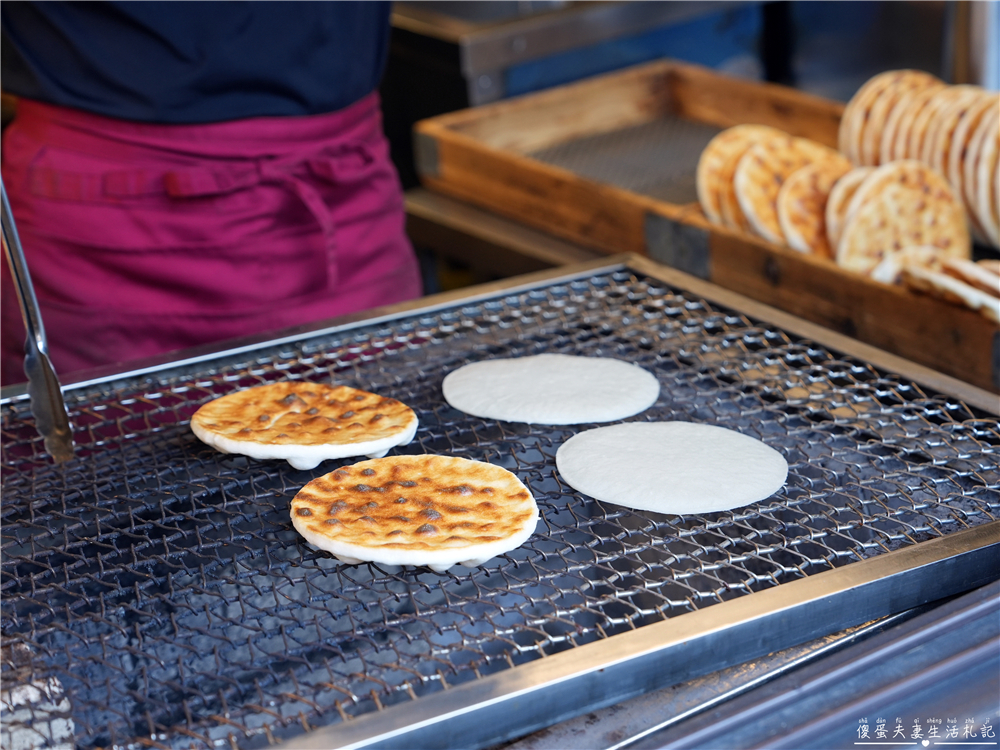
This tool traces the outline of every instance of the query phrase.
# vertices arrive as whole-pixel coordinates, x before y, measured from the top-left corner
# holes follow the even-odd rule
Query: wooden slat
[[[668,90],[677,115],[726,128],[743,123],[770,125],[796,136],[806,137],[829,146],[836,148],[839,123],[844,107],[838,103],[774,84],[748,82],[719,75],[694,66],[673,65],[668,74]]]
[[[569,87],[561,87],[435,118],[435,122],[456,133],[461,133],[493,148],[517,154],[527,154],[567,140],[614,131],[629,126],[644,123],[663,115],[670,106],[667,88],[667,76],[673,65],[659,62],[614,75],[599,76]]]

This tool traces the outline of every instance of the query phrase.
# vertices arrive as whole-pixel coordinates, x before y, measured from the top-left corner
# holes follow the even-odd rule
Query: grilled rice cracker
[[[945,259],[942,255],[940,249],[932,246],[909,246],[887,253],[870,274],[870,278],[889,285],[901,285],[903,281],[903,270],[905,266],[918,266],[934,270],[941,270]]]
[[[191,428],[198,438],[221,452],[239,454],[258,459],[284,459],[296,469],[311,470],[324,460],[366,455],[382,456],[392,447],[409,443],[415,434],[419,422],[412,409],[396,400],[346,386],[334,386],[309,382],[283,381],[238,391],[216,399],[202,406],[192,417]]]
[[[998,269],[994,270],[989,266],[962,259],[948,259],[942,265],[943,272],[995,297],[1000,297],[1000,262],[996,262]]]
[[[914,160],[903,160],[878,167],[868,176],[852,198],[843,232],[837,248],[836,260],[839,265],[862,274],[869,274],[887,254],[908,246],[925,245],[939,248],[943,257],[970,258],[971,243],[963,209],[943,176],[922,163]],[[865,200],[857,202],[860,195]]]
[[[984,116],[988,115],[991,109],[1000,109],[1000,96],[995,92],[984,92],[968,107],[958,120],[952,133],[952,141],[949,151],[944,171],[954,189],[960,189],[963,178],[963,168],[971,140]]]
[[[783,182],[796,170],[811,163],[823,161],[838,161],[844,158],[832,149],[810,140],[785,135],[761,141],[750,148],[739,160],[734,175],[733,184],[740,207],[756,234],[776,244],[785,244],[777,214],[777,196]]]
[[[857,165],[861,163],[859,136],[861,127],[871,103],[895,78],[898,71],[886,71],[871,78],[863,84],[846,105],[840,121],[838,132],[838,150]]]
[[[945,87],[942,82],[928,87],[910,89],[903,93],[893,106],[886,120],[881,137],[879,151],[879,164],[901,159],[910,158],[906,153],[908,134],[914,120],[920,111],[937,91]]]
[[[912,289],[930,294],[953,303],[963,305],[978,312],[994,322],[1000,324],[1000,298],[995,297],[945,273],[917,266],[906,265],[903,270],[902,276],[904,285]]]
[[[832,259],[833,252],[827,237],[825,212],[828,196],[836,181],[849,171],[852,165],[845,157],[837,160],[826,160],[805,166],[793,173],[782,185],[777,198],[777,212],[780,226],[788,246],[798,251]]]
[[[345,563],[373,562],[388,565],[423,565],[441,573],[457,563],[473,567],[523,544],[534,531],[540,514],[529,490],[514,474],[498,466],[462,458],[433,455],[405,455],[365,461],[338,469],[306,484],[292,500],[290,513],[294,527],[310,544],[329,552]]]
[[[934,117],[928,124],[920,154],[918,158],[944,174],[946,173],[943,159],[947,157],[955,127],[962,114],[979,101],[984,90],[977,86],[954,86],[949,88],[952,94],[951,98],[945,99]]]
[[[780,131],[764,125],[744,124],[728,128],[714,137],[701,153],[696,171],[696,184],[699,201],[707,217],[714,223],[727,225],[733,228],[745,230],[749,228],[739,209],[732,186],[733,175],[739,158],[755,143],[765,137],[781,135]],[[727,213],[723,213],[723,202],[728,202]]]
[[[945,166],[945,173],[957,195],[963,200],[973,234],[978,241],[987,242],[986,233],[979,221],[966,188],[965,179],[965,165],[970,158],[974,137],[984,117],[989,117],[993,110],[1000,108],[1000,97],[994,92],[984,92],[972,106],[965,112],[956,125]]]
[[[906,148],[907,158],[923,160],[926,145],[929,149],[930,143],[929,136],[936,128],[940,118],[946,110],[956,102],[968,96],[978,88],[973,86],[946,86],[936,92],[916,116],[908,134],[908,142]]]
[[[976,187],[976,213],[989,241],[996,247],[1000,247],[1000,218],[998,212],[996,186],[998,158],[1000,154],[1000,117],[995,116],[990,119],[994,124],[993,130],[985,137],[978,156]]]
[[[871,103],[860,125],[858,136],[860,163],[866,166],[875,166],[881,163],[880,153],[881,137],[891,110],[903,94],[910,91],[939,87],[942,81],[934,76],[920,71],[902,70],[896,72],[895,77],[891,78],[888,84]]]
[[[847,209],[854,194],[867,177],[874,171],[875,167],[855,167],[837,180],[830,192],[826,203],[825,214],[827,237],[831,250],[835,254],[847,215]]]
[[[1000,259],[983,259],[976,261],[976,265],[981,267],[993,274],[1000,275]]]
[[[950,179],[949,170],[950,155],[955,141],[955,135],[958,125],[969,112],[981,111],[983,103],[986,98],[982,89],[978,89],[973,93],[958,99],[942,111],[933,130],[928,133],[928,143],[924,143],[927,157],[924,161]]]
[[[988,147],[988,142],[991,137],[995,138],[1000,126],[1000,111],[992,106],[980,121],[971,138],[963,165],[962,186],[962,195],[971,215],[982,231],[982,236],[990,242],[989,230],[980,213],[979,168],[981,158]]]

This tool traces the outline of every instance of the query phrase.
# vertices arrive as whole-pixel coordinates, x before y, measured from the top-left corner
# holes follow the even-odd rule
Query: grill
[[[78,457],[61,468],[49,463],[24,400],[10,399],[2,406],[2,612],[4,747],[258,747],[292,739],[296,747],[401,742],[401,746],[485,746],[537,724],[718,666],[709,646],[660,679],[633,661],[625,679],[613,671],[632,649],[671,648],[665,627],[689,644],[702,642],[686,623],[727,623],[743,609],[784,597],[809,606],[751,646],[725,632],[736,662],[808,634],[834,632],[839,618],[824,618],[822,599],[845,609],[833,594],[852,594],[856,622],[994,578],[1000,493],[997,419],[983,410],[679,287],[647,263],[611,263],[383,318],[328,329],[193,363],[67,389]],[[440,453],[487,461],[510,469],[533,491],[543,519],[527,544],[478,568],[453,567],[448,573],[366,564],[348,567],[306,545],[291,526],[287,508],[299,487],[337,466],[331,461],[312,471],[217,453],[194,438],[186,422],[201,403],[232,390],[287,378],[342,383],[401,399],[418,413],[421,428],[404,453]],[[724,426],[761,439],[788,458],[787,487],[768,500],[740,510],[697,516],[658,515],[595,502],[562,483],[553,459],[560,443],[589,426],[547,427],[482,420],[451,409],[440,396],[445,374],[470,361],[558,352],[629,359],[656,374],[663,387],[657,404],[633,420],[688,420]],[[506,703],[554,670],[588,671],[591,688],[563,698],[554,687],[520,704]],[[422,718],[441,715],[432,740],[407,733]],[[907,595],[880,589],[862,598],[863,584],[902,579]],[[847,585],[835,576],[842,570],[858,571]],[[466,723],[448,718],[459,703]]]

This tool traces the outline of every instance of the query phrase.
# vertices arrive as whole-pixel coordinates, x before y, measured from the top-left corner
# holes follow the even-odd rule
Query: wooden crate
[[[1000,393],[1000,330],[983,316],[955,305],[876,282],[841,269],[828,260],[808,256],[708,222],[697,203],[671,203],[586,177],[531,156],[545,149],[604,134],[611,134],[670,117],[724,128],[741,123],[761,123],[835,147],[843,105],[784,87],[729,78],[697,66],[668,61],[659,61],[531,95],[435,117],[415,125],[418,170],[426,186],[606,253],[631,252],[641,254],[975,385]]]

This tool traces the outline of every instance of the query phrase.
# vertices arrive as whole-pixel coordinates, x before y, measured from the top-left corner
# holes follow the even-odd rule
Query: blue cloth
[[[356,102],[375,89],[381,77],[388,48],[390,4],[382,2],[225,2],[3,2],[0,8],[2,27],[2,87],[7,93],[121,119],[168,124],[204,123],[260,116],[296,116],[333,112]]]

